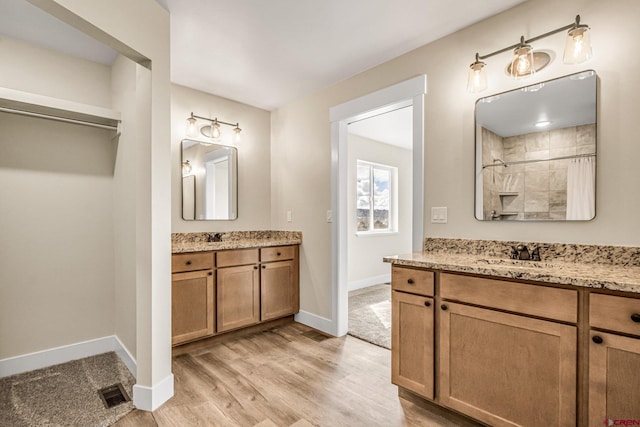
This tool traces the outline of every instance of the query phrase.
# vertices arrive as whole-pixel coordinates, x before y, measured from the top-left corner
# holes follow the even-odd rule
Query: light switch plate
[[[327,210],[326,215],[326,221],[327,223],[331,223],[332,221],[332,212],[331,210]]]
[[[431,223],[447,223],[447,207],[432,207],[431,210]]]
[[[286,215],[287,222],[292,222],[292,212],[291,210],[287,210]]]

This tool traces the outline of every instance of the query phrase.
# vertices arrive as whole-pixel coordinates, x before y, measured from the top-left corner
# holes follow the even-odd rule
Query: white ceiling
[[[171,79],[175,83],[269,110],[324,88],[525,1],[523,0],[235,0],[156,0],[171,13]],[[0,34],[23,40],[106,64],[112,64],[115,52],[42,12],[24,0],[0,0]]]
[[[409,106],[383,114],[355,122],[349,124],[347,132],[376,141],[396,146],[407,149],[413,149],[413,135],[412,116],[413,108]]]

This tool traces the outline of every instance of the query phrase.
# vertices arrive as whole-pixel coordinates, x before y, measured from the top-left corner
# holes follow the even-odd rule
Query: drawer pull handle
[[[186,260],[186,265],[191,265],[192,263],[191,259],[190,261],[189,259],[187,262]]]
[[[632,321],[636,323],[640,323],[640,314],[634,313],[636,314],[632,314],[630,318],[631,318]]]
[[[411,285],[414,284],[414,280],[410,278],[410,279],[407,280],[407,283]]]
[[[428,301],[425,301],[424,304],[426,307],[430,307],[431,305],[432,304]]]
[[[592,337],[592,341],[597,344],[602,344],[603,342],[603,338],[597,335]]]
[[[441,308],[444,312],[445,311],[449,309],[448,308],[447,305],[443,304],[442,303]]]

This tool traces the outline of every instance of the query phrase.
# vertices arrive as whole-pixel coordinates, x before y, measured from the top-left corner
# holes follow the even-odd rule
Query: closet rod
[[[80,120],[70,119],[46,114],[36,113],[20,110],[2,107],[0,107],[0,111],[15,114],[23,115],[31,117],[41,118],[53,120],[68,123],[82,125],[104,129],[111,130],[119,132],[119,126],[107,125]]]
[[[570,159],[588,157],[594,157],[597,153],[588,153],[586,154],[573,155],[567,156],[557,157],[546,159],[537,159],[518,161],[508,162],[504,162],[499,159],[495,159],[500,161],[500,163],[497,163],[482,165],[482,168],[501,166],[506,167],[512,165],[532,163],[547,161]]]

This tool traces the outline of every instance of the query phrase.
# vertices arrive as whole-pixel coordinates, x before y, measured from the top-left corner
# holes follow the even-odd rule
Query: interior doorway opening
[[[343,337],[348,331],[348,246],[349,203],[348,186],[348,154],[349,125],[367,119],[411,106],[412,127],[411,183],[411,250],[421,250],[423,237],[423,199],[424,177],[423,165],[424,161],[423,141],[424,129],[424,96],[426,92],[426,75],[421,75],[334,107],[330,109],[332,149],[332,209],[334,213],[331,234],[332,288],[332,313],[330,334]]]

